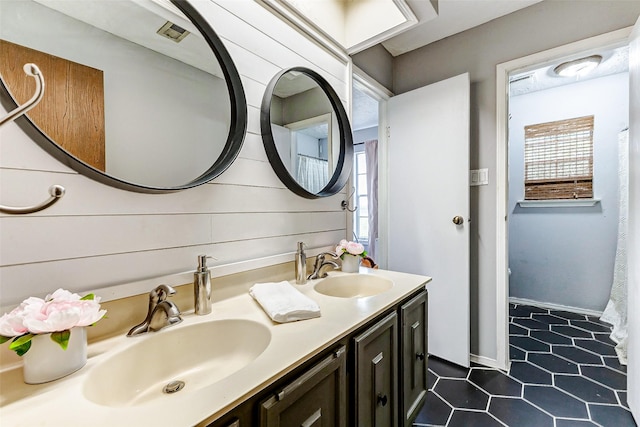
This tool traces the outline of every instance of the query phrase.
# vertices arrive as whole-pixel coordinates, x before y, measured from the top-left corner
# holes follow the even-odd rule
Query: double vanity
[[[247,292],[254,282],[236,283],[218,291],[214,278],[212,314],[197,317],[187,307],[183,308],[183,322],[169,328],[135,337],[126,337],[125,332],[89,344],[89,363],[79,371],[54,382],[38,385],[24,385],[20,366],[2,372],[2,423],[13,426],[96,426],[131,425],[240,427],[249,426],[400,426],[411,420],[426,395],[426,285],[431,278],[409,274],[361,268],[359,274],[331,272],[329,277],[294,286],[320,305],[322,317],[283,324],[274,323]],[[191,284],[177,287],[178,293],[189,293]],[[119,314],[111,309],[104,324]],[[143,317],[144,307],[138,306],[137,317]]]

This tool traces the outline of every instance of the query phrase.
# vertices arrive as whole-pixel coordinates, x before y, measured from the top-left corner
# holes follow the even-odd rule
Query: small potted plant
[[[342,271],[351,273],[359,271],[360,260],[368,255],[363,245],[357,242],[348,241],[343,238],[336,247],[336,252],[342,261]]]
[[[16,308],[0,317],[0,343],[11,341],[8,347],[23,358],[23,367],[24,381],[29,384],[36,384],[55,380],[76,371],[87,363],[87,343],[85,327],[93,325],[105,316],[106,310],[100,310],[100,298],[90,294],[83,297],[63,289],[58,289],[44,299],[33,297],[27,298]]]

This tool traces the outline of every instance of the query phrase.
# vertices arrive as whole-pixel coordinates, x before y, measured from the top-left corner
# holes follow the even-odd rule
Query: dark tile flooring
[[[429,390],[425,403],[413,426],[482,427],[503,426],[516,427],[574,427],[591,426],[614,427],[637,427],[626,402],[626,367],[619,364],[612,341],[608,338],[610,327],[595,317],[528,306],[510,304],[510,357],[512,362],[509,373],[473,364],[470,369],[465,369],[433,357],[429,357]]]

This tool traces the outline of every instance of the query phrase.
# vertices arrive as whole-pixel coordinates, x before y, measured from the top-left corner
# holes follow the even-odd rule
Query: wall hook
[[[50,198],[43,202],[37,205],[30,207],[12,207],[0,205],[0,212],[8,214],[28,214],[40,211],[45,209],[51,206],[57,202],[65,193],[65,188],[60,185],[53,185],[49,188]]]
[[[342,210],[346,210],[350,212],[355,212],[358,208],[357,206],[353,208],[354,209],[349,208],[349,200],[351,199],[355,192],[356,188],[354,187],[352,187],[352,191],[345,201],[344,199],[341,203],[341,206]]]
[[[32,63],[28,63],[23,66],[24,72],[35,79],[36,83],[36,89],[34,94],[31,99],[21,106],[18,107],[0,119],[0,126],[10,121],[12,121],[20,117],[38,104],[43,97],[45,84],[43,75],[37,65]]]
[[[43,97],[45,85],[44,78],[40,70],[36,64],[28,63],[23,66],[24,72],[35,79],[36,87],[34,95],[27,102],[10,112],[0,119],[0,126],[16,119],[23,115],[38,104]],[[49,207],[58,201],[65,193],[65,188],[59,185],[53,185],[49,188],[50,198],[43,202],[37,205],[29,207],[13,207],[0,205],[0,213],[13,214],[28,214],[40,211]]]

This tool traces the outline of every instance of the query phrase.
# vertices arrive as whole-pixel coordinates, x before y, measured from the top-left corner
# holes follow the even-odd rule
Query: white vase
[[[345,253],[342,257],[342,266],[341,268],[343,272],[351,273],[355,273],[359,272],[359,268],[361,257]]]
[[[82,368],[87,363],[87,341],[85,327],[72,328],[67,349],[63,350],[60,345],[52,340],[50,334],[37,335],[32,338],[30,349],[22,356],[23,362],[23,374],[24,382],[28,384],[39,384],[55,380],[70,374]]]

